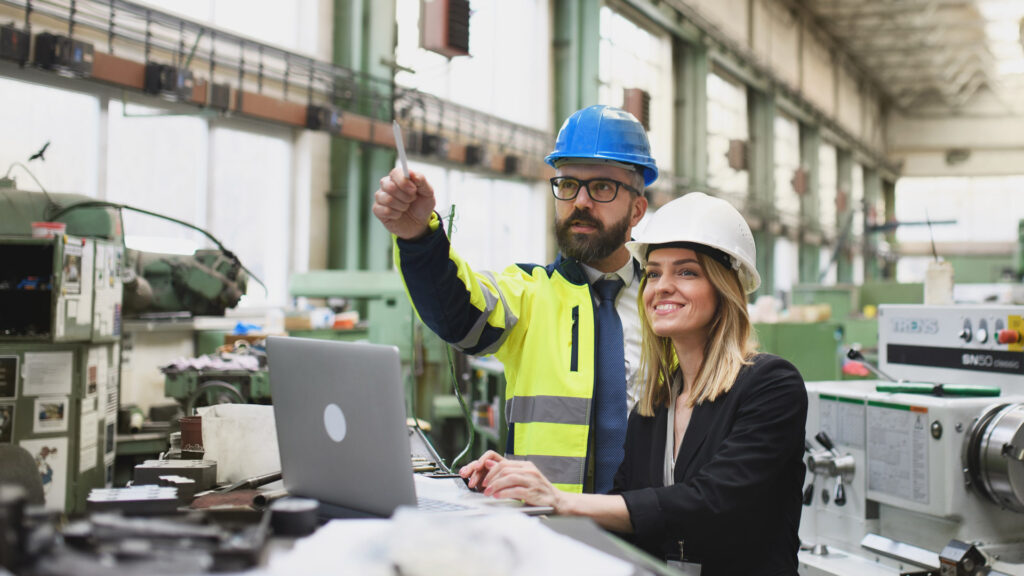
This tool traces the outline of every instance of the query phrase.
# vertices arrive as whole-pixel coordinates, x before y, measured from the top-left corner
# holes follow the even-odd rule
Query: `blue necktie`
[[[596,354],[597,383],[595,396],[596,406],[596,445],[595,492],[603,494],[612,490],[614,477],[623,458],[627,418],[627,409],[622,324],[615,307],[615,299],[623,284],[622,279],[616,278],[596,281],[593,286],[600,299],[597,311],[597,341]]]

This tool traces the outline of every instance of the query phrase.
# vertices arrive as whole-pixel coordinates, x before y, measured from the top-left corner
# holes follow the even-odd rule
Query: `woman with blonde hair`
[[[611,495],[571,494],[558,491],[530,462],[507,460],[491,451],[461,470],[471,487],[500,498],[518,498],[529,504],[552,506],[558,514],[589,516],[609,530],[623,533],[652,554],[691,568],[698,564],[700,575],[797,575],[798,532],[804,474],[803,453],[807,398],[801,375],[790,363],[776,356],[756,353],[745,298],[760,285],[752,233],[742,215],[726,201],[699,193],[690,193],[663,206],[651,218],[639,239],[626,245],[644,268],[639,301],[644,329],[641,369],[644,377],[640,398],[628,422],[624,458]]]

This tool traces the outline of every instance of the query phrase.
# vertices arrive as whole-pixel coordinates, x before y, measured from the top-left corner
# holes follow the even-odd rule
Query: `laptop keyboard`
[[[452,502],[430,498],[422,497],[417,497],[417,509],[425,511],[434,511],[443,512],[469,510],[470,507]]]

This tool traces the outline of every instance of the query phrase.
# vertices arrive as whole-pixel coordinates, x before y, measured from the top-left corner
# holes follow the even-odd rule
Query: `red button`
[[[1015,330],[1005,329],[1007,330],[1000,330],[998,333],[998,342],[1001,344],[1012,344],[1020,342],[1021,337],[1020,333]]]

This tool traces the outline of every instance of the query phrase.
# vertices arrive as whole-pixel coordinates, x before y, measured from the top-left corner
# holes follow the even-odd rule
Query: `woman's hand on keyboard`
[[[459,474],[466,482],[468,487],[472,490],[479,491],[483,491],[485,486],[484,481],[489,471],[486,463],[491,462],[496,463],[505,461],[505,458],[492,450],[488,450],[479,458],[465,465],[459,470]]]

